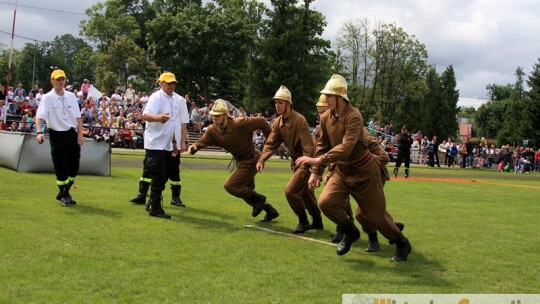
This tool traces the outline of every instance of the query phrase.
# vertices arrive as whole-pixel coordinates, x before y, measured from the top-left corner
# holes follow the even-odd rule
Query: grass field
[[[170,190],[164,191],[165,209],[174,218],[166,220],[149,217],[142,206],[134,206],[127,201],[136,194],[144,154],[120,150],[113,152],[112,177],[78,176],[72,195],[79,205],[64,209],[54,198],[57,191],[54,174],[22,174],[0,167],[2,186],[0,232],[0,303],[340,303],[343,293],[540,293],[540,202],[540,173],[524,175],[467,169],[413,167],[411,179],[398,178],[388,182],[385,189],[388,209],[395,219],[406,223],[404,232],[414,247],[406,263],[391,263],[393,248],[381,238],[381,252],[374,254],[365,254],[366,236],[362,236],[347,255],[338,257],[333,246],[245,227],[254,225],[288,233],[298,222],[285,200],[283,189],[290,176],[289,162],[276,159],[268,161],[265,172],[256,176],[257,190],[266,195],[282,215],[273,223],[261,223],[251,216],[251,207],[226,193],[222,185],[227,176],[228,157],[212,155],[184,156],[182,160],[182,197],[188,208],[170,207]],[[326,242],[336,226],[324,218],[325,231],[308,231],[305,236]]]

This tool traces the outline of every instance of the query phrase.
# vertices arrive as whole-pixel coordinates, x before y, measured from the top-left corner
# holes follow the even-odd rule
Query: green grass
[[[72,194],[79,205],[64,209],[54,198],[57,191],[53,174],[22,174],[0,167],[2,184],[0,236],[0,303],[317,303],[339,303],[343,293],[540,293],[539,215],[540,174],[519,175],[490,171],[412,167],[413,181],[399,179],[388,182],[385,189],[388,209],[395,219],[406,223],[405,233],[414,247],[407,262],[399,264],[389,262],[394,249],[384,241],[378,254],[365,254],[366,238],[364,234],[348,255],[340,257],[335,254],[335,247],[243,227],[250,224],[289,233],[297,222],[284,197],[283,189],[290,176],[289,161],[269,160],[264,173],[256,176],[257,190],[267,196],[281,214],[276,222],[263,224],[251,217],[251,208],[242,201],[226,193],[222,185],[227,176],[228,157],[198,155],[182,158],[182,197],[188,208],[178,208],[169,206],[170,190],[164,192],[165,210],[174,217],[171,221],[148,217],[142,206],[134,206],[127,201],[136,194],[143,158],[142,153],[120,150],[113,154],[112,177],[79,176]],[[305,235],[327,242],[335,226],[324,218],[326,230],[309,232]],[[414,177],[474,179],[479,182],[453,183],[414,181]],[[514,187],[508,184],[525,185],[531,188]]]

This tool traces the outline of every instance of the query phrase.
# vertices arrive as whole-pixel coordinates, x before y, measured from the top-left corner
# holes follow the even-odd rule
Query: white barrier
[[[46,134],[44,144],[37,144],[34,134],[16,132],[0,131],[0,166],[5,167],[20,172],[26,173],[31,172],[36,173],[41,172],[50,173],[54,172],[54,169],[51,156],[49,139]],[[110,144],[103,142],[99,142],[85,138],[85,142],[81,149],[81,153],[79,174],[110,176],[111,153]]]

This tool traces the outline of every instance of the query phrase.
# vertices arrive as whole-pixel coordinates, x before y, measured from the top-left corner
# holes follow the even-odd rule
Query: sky
[[[486,85],[515,83],[515,70],[521,66],[528,76],[540,56],[540,40],[537,32],[540,28],[540,2],[536,0],[439,0],[435,1],[421,0],[315,0],[310,6],[324,15],[327,23],[322,37],[334,42],[344,22],[367,18],[372,23],[394,23],[426,46],[429,55],[428,60],[441,74],[450,64],[454,68],[460,97],[459,106],[470,106],[477,107],[487,101]],[[100,1],[92,0],[57,0],[51,1],[19,0],[16,18],[15,34],[32,40],[15,37],[14,48],[21,49],[25,43],[32,43],[33,39],[41,41],[52,41],[54,37],[69,33],[79,38],[79,22],[87,18],[83,11]],[[15,0],[0,0],[0,42],[5,49],[11,46],[11,35]]]

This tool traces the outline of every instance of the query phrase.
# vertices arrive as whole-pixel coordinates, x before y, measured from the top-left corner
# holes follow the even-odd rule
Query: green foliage
[[[501,128],[501,123],[510,103],[504,100],[502,101],[490,101],[480,106],[476,112],[474,116],[474,125],[476,132],[478,136],[483,136],[487,138],[496,138]]]
[[[235,77],[241,69],[245,68],[246,50],[250,38],[249,29],[243,12],[240,7],[223,8],[212,2],[208,2],[205,7],[193,2],[181,10],[161,13],[153,20],[148,23],[148,28],[153,34],[147,36],[151,56],[163,70],[173,71],[179,80],[179,86],[182,91],[199,93],[207,98],[218,96],[235,101],[239,99],[243,89],[236,86]]]
[[[252,105],[255,110],[271,109],[270,100],[280,85],[286,85],[291,91],[295,110],[301,112],[313,125],[316,115],[315,102],[319,96],[319,92],[331,74],[329,70],[330,64],[330,42],[321,38],[325,23],[324,15],[309,8],[309,1],[302,6],[297,5],[299,1],[295,0],[275,0],[271,2],[272,8],[266,11],[267,17],[264,21],[261,30],[261,38],[256,60],[257,68],[255,86],[256,98],[259,102]]]
[[[457,104],[459,100],[459,91],[457,88],[457,83],[454,70],[452,65],[449,65],[441,75],[441,84],[443,92],[445,103],[445,109],[446,111],[441,122],[442,128],[442,133],[452,137],[456,135],[458,130],[457,115],[459,108]]]
[[[528,83],[531,88],[530,92],[525,92],[524,87],[525,75],[522,68],[518,67],[515,72],[516,80],[515,84],[499,85],[493,84],[489,84],[486,88],[492,101],[479,108],[477,115],[475,115],[475,127],[479,130],[478,135],[490,138],[496,137],[498,142],[502,144],[509,143],[515,146],[521,145],[523,140],[527,139],[532,141],[533,145],[538,145],[540,139],[540,135],[538,119],[540,116],[540,100],[535,98],[535,82],[538,75],[538,63],[533,67],[533,71],[528,79]]]
[[[85,11],[89,18],[88,20],[82,20],[80,24],[80,34],[89,38],[90,41],[96,43],[99,51],[107,51],[108,47],[116,40],[118,36],[126,36],[134,40],[141,39],[140,21],[138,22],[134,15],[130,15],[130,11],[126,10],[126,6],[122,0],[107,0],[104,2],[100,2]]]
[[[154,83],[158,73],[158,67],[153,61],[149,60],[144,50],[135,44],[131,38],[124,36],[119,36],[109,47],[105,52],[101,53],[99,59],[100,65],[96,68],[96,72],[98,79],[98,87],[104,92],[113,92],[116,87],[121,86],[127,86],[128,78],[135,76],[136,83],[142,86],[150,87]]]

